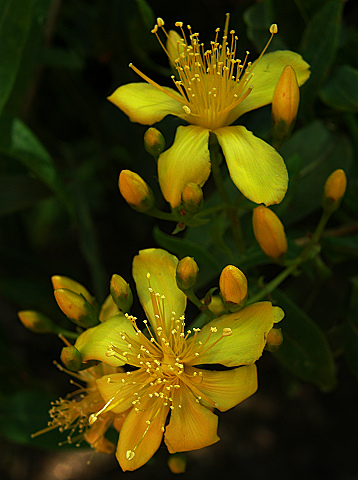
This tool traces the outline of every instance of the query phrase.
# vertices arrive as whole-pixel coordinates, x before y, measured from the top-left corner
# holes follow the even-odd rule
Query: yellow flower
[[[177,287],[175,277],[178,259],[161,249],[147,249],[140,252],[133,260],[133,275],[136,283],[138,295],[149,321],[144,320],[146,329],[143,333],[138,327],[136,318],[128,315],[119,314],[80,335],[75,344],[85,362],[95,358],[116,367],[125,365],[126,372],[106,375],[97,381],[98,388],[107,404],[89,419],[93,425],[109,412],[120,414],[130,409],[121,429],[116,455],[123,470],[134,470],[146,463],[160,446],[164,433],[164,440],[170,453],[199,449],[217,442],[218,417],[212,412],[215,408],[225,412],[254,393],[257,388],[257,376],[255,362],[261,355],[266,341],[266,336],[274,324],[282,319],[283,311],[269,302],[256,303],[238,312],[215,319],[201,329],[185,330],[184,312],[186,307],[186,295]],[[224,371],[200,367],[220,364],[231,368]],[[168,426],[165,422],[170,412],[170,417]]]
[[[116,415],[112,412],[108,412],[103,415],[98,423],[90,425],[89,420],[90,415],[96,412],[104,406],[104,402],[97,386],[96,380],[106,374],[120,371],[120,369],[103,364],[99,364],[86,370],[75,373],[58,366],[62,370],[68,373],[78,381],[84,382],[87,385],[83,388],[76,384],[79,388],[65,397],[52,402],[52,407],[49,412],[51,420],[48,424],[48,427],[32,435],[34,437],[57,428],[62,432],[68,431],[66,441],[59,444],[69,443],[78,446],[84,439],[96,452],[109,453],[113,453],[115,449],[115,445],[105,437],[105,433],[112,424],[119,431],[125,415],[125,411],[122,415]]]
[[[153,30],[177,72],[177,77],[171,76],[177,90],[157,84],[131,64],[131,68],[148,83],[132,83],[119,87],[108,99],[126,113],[132,121],[147,125],[151,125],[163,119],[166,115],[171,114],[186,120],[191,125],[178,127],[173,145],[159,156],[158,165],[159,182],[164,196],[174,209],[180,204],[182,191],[188,182],[202,186],[206,182],[211,170],[208,142],[210,132],[214,133],[223,151],[232,180],[241,192],[252,201],[268,205],[281,202],[286,192],[288,179],[287,171],[283,160],[276,150],[242,126],[229,126],[238,118],[247,112],[271,103],[276,85],[285,66],[290,64],[296,73],[298,84],[302,85],[309,77],[309,65],[296,53],[289,51],[280,51],[264,54],[268,44],[255,63],[248,62],[248,51],[243,61],[236,58],[236,49],[238,38],[233,30],[228,30],[229,16],[227,16],[222,43],[219,42],[219,28],[208,50],[199,42],[199,33],[193,33],[189,24],[185,33],[182,22],[174,24],[181,29],[181,36],[172,32],[166,33],[163,20],[159,18]],[[167,47],[163,45],[158,34],[159,27],[167,37]],[[277,25],[270,27],[271,36],[277,32]]]

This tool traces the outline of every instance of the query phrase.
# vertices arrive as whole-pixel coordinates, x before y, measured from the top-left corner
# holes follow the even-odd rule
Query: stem
[[[204,305],[194,293],[191,287],[190,289],[183,291],[189,300],[203,313],[211,320],[217,318],[217,317],[209,308]]]
[[[223,201],[230,224],[238,252],[238,253],[242,253],[245,251],[245,247],[242,229],[240,220],[236,209],[232,203],[228,194],[225,187],[221,173],[220,168],[218,145],[214,143],[211,146],[211,158],[212,172],[216,187]]]

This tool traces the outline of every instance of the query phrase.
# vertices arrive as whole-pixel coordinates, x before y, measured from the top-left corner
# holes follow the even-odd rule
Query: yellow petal
[[[177,207],[181,201],[181,195],[187,183],[193,183],[202,186],[208,178],[211,169],[208,145],[209,131],[201,127],[191,125],[186,127],[178,126],[173,146],[160,155],[158,162],[158,174],[160,186],[164,197],[170,203],[173,208]]]
[[[132,471],[144,465],[154,454],[159,447],[162,439],[165,422],[169,410],[169,406],[163,406],[163,402],[156,403],[152,398],[147,397],[147,401],[140,403],[139,409],[132,409],[125,420],[121,429],[117,449],[116,456],[121,467],[124,471],[128,470]]]
[[[109,375],[105,375],[97,380],[97,387],[106,404],[109,402],[108,409],[114,413],[122,413],[134,405],[131,404],[137,397],[133,394],[140,392],[148,383],[151,380],[147,372],[140,370],[136,370],[127,375],[127,372],[123,373],[117,373]]]
[[[146,125],[151,125],[162,120],[165,116],[169,114],[181,116],[185,115],[182,106],[184,105],[178,100],[176,100],[162,91],[147,83],[130,83],[120,87],[107,99],[127,114],[131,121]],[[172,95],[180,97],[175,91],[166,87],[162,87]]]
[[[125,365],[126,361],[122,361],[115,357],[106,355],[108,348],[111,344],[115,344],[120,349],[124,351],[128,351],[128,341],[122,340],[122,332],[126,333],[128,337],[136,341],[135,331],[130,321],[122,314],[118,314],[95,327],[88,329],[80,335],[76,341],[75,346],[80,352],[84,362],[91,360],[99,360],[107,364],[114,366]]]
[[[202,376],[197,375],[192,380],[196,388],[201,391],[204,399],[204,395],[213,401],[215,405],[220,411],[225,411],[235,406],[253,394],[257,389],[257,373],[255,364],[245,366],[225,371],[217,371],[201,370]],[[188,368],[188,374],[194,373],[194,371],[199,372],[199,370],[194,368]]]
[[[249,365],[255,362],[261,355],[266,342],[266,336],[273,326],[273,324],[278,322],[283,318],[284,314],[282,310],[278,307],[273,307],[270,302],[259,302],[246,307],[238,312],[232,313],[213,320],[201,329],[195,340],[197,346],[193,350],[201,354],[186,364],[188,365],[211,364],[221,364],[230,367],[242,365]],[[220,341],[213,345],[220,336],[224,328],[228,328],[232,330],[231,336],[224,336]],[[198,345],[198,341],[207,342],[203,348]],[[217,333],[211,333],[212,327],[217,327]]]
[[[285,67],[289,64],[295,71],[299,87],[306,82],[310,75],[309,66],[300,55],[294,52],[283,50],[280,50],[263,55],[261,59],[253,62],[250,70],[253,74],[248,83],[253,86],[251,93],[235,108],[230,113],[228,123],[229,125],[240,116],[249,111],[271,103],[276,85]]]
[[[173,391],[173,410],[172,410],[169,424],[165,432],[165,442],[170,453],[200,449],[217,442],[219,438],[217,435],[218,417],[208,409],[197,402],[194,396],[184,384],[180,389]]]
[[[288,184],[288,174],[284,161],[274,148],[262,140],[256,137],[243,126],[232,126],[220,128],[215,133],[222,148],[232,180],[239,190],[250,200],[258,204],[263,203],[267,205],[279,203],[283,198],[286,192]]]
[[[139,255],[134,257],[133,264],[133,277],[136,283],[137,291],[140,301],[145,311],[147,317],[156,331],[157,326],[163,326],[159,323],[164,321],[168,335],[171,323],[172,312],[175,312],[175,317],[178,318],[184,313],[186,306],[186,297],[182,291],[177,287],[175,276],[178,259],[164,250],[163,249],[152,249],[140,250]],[[153,307],[152,295],[149,290],[149,281],[151,288],[155,294],[159,294],[158,301],[164,305],[164,318],[156,319]],[[146,278],[149,272],[150,278]],[[166,298],[161,299],[162,295]]]

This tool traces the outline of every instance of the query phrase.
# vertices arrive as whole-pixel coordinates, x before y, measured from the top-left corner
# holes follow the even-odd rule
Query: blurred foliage
[[[118,85],[139,80],[127,64],[132,61],[158,83],[170,85],[170,70],[160,46],[150,31],[157,15],[165,18],[167,26],[178,20],[191,23],[204,41],[210,40],[213,30],[222,24],[226,12],[231,11],[231,25],[240,34],[239,52],[247,49],[256,54],[266,42],[268,26],[274,22],[279,23],[279,32],[269,50],[284,48],[299,52],[311,66],[311,79],[302,87],[299,114],[294,132],[280,149],[289,170],[290,186],[284,201],[274,209],[285,225],[289,244],[289,256],[294,256],[314,231],[320,215],[323,186],[328,175],[337,168],[344,168],[348,178],[348,188],[342,204],[330,220],[321,240],[319,256],[308,261],[269,297],[287,312],[282,327],[285,340],[280,350],[274,353],[276,369],[295,379],[313,384],[324,391],[340,388],[337,367],[352,370],[344,381],[356,382],[358,375],[358,219],[358,189],[357,174],[358,146],[358,55],[357,4],[352,0],[273,0],[181,1],[180,5],[162,0],[72,0],[0,0],[0,294],[1,306],[0,345],[2,384],[0,392],[0,435],[9,442],[50,447],[58,443],[58,434],[31,440],[29,434],[46,425],[48,400],[58,396],[65,381],[51,366],[51,361],[59,356],[60,341],[50,336],[40,337],[23,329],[16,317],[17,310],[30,308],[43,311],[65,328],[70,327],[59,311],[52,296],[50,277],[55,274],[67,275],[83,283],[102,302],[107,294],[111,275],[117,272],[129,281],[132,257],[142,248],[160,246],[180,257],[193,256],[200,267],[198,294],[216,282],[222,268],[229,263],[239,266],[248,277],[252,296],[260,291],[262,279],[270,282],[280,271],[280,266],[271,263],[253,239],[250,213],[253,205],[245,199],[239,199],[242,224],[248,248],[243,254],[236,253],[225,215],[214,215],[210,222],[173,236],[174,224],[153,219],[130,210],[118,193],[118,174],[123,168],[139,172],[148,182],[157,196],[157,206],[167,210],[156,179],[156,164],[144,148],[142,140],[146,127],[130,123],[127,117],[105,99]],[[269,142],[270,108],[265,107],[245,116],[245,125]],[[205,207],[214,211],[220,200],[210,180],[204,189]],[[170,146],[179,120],[167,117],[159,127]],[[236,202],[238,192],[227,177],[225,183],[231,199]]]

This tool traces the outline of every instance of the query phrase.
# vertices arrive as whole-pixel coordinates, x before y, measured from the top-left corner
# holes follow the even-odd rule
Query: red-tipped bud
[[[347,180],[345,172],[341,169],[338,169],[332,172],[326,181],[324,188],[324,194],[325,198],[335,203],[340,202],[344,195],[346,190],[347,184]]]
[[[147,152],[155,158],[158,158],[163,151],[165,147],[165,141],[164,137],[160,131],[154,127],[150,127],[144,134],[144,145]]]
[[[78,294],[83,296],[88,302],[94,306],[96,305],[95,299],[89,292],[86,287],[85,287],[80,283],[66,276],[54,275],[51,279],[53,286],[54,290],[61,289],[65,289],[70,290]]]
[[[185,211],[192,213],[196,213],[202,209],[203,203],[203,192],[200,186],[196,184],[192,183],[187,183],[182,193],[182,205]]]
[[[287,252],[287,240],[283,225],[275,213],[268,208],[261,205],[253,209],[253,220],[252,218],[254,234],[258,243],[265,254],[273,258],[278,259]]]
[[[283,341],[283,337],[281,329],[276,328],[272,328],[268,333],[267,335],[266,344],[266,350],[273,352],[278,350],[281,345]]]
[[[242,271],[236,267],[232,265],[228,265],[222,270],[219,281],[220,293],[222,298],[226,304],[229,308],[242,306],[247,296],[247,281],[246,277]]]
[[[128,204],[137,211],[143,213],[149,210],[154,206],[155,200],[153,192],[144,180],[137,174],[129,170],[122,170],[119,177],[119,188],[122,195]]]
[[[57,333],[58,329],[56,325],[45,315],[39,312],[30,310],[18,311],[18,316],[23,325],[30,330],[35,333],[42,333],[40,334],[49,333]]]
[[[78,294],[70,290],[61,288],[54,291],[55,298],[61,310],[68,318],[81,327],[88,328],[95,326],[98,322],[98,318],[97,313],[93,306],[88,302],[82,294]]]
[[[199,271],[199,267],[195,261],[192,257],[185,257],[178,262],[176,273],[176,281],[179,289],[184,291],[189,289],[193,287],[196,282]]]
[[[184,454],[182,453],[173,453],[168,459],[168,466],[171,472],[175,474],[180,474],[185,472],[186,468],[186,458]]]
[[[120,275],[114,274],[111,279],[110,287],[110,291],[113,301],[122,312],[127,313],[129,312],[133,302],[133,295],[129,285]]]

